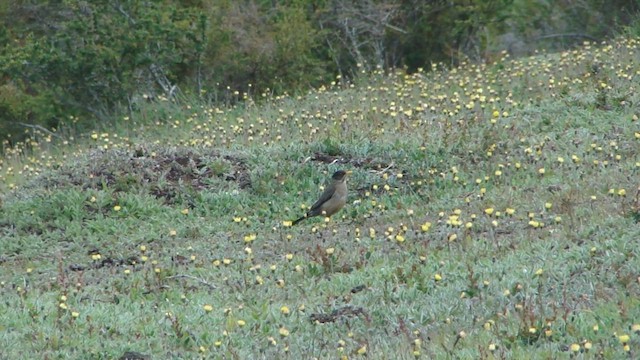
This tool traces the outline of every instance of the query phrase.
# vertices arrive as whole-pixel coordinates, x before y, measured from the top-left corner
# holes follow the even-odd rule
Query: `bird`
[[[298,219],[292,222],[292,225],[295,225],[301,221],[308,218],[320,215],[330,217],[344,207],[346,203],[348,192],[347,194],[346,177],[351,171],[338,170],[332,175],[331,182],[327,188],[324,191],[318,200],[314,203],[306,214]]]

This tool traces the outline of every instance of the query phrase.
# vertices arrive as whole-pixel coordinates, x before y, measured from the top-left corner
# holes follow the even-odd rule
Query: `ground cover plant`
[[[464,64],[456,70],[438,66],[409,75],[399,71],[368,74],[352,83],[342,79],[302,96],[268,97],[226,109],[160,100],[142,104],[138,112],[116,119],[108,129],[80,136],[35,131],[31,140],[8,150],[0,165],[0,319],[0,358],[50,358],[110,359],[123,357],[252,359],[351,358],[393,359],[418,358],[637,358],[640,345],[640,210],[639,43],[637,39],[622,39],[606,44],[587,44],[576,50],[521,59],[504,57],[489,65]],[[312,218],[294,227],[289,225],[316,199],[323,181],[336,169],[350,169],[348,206],[329,220]]]

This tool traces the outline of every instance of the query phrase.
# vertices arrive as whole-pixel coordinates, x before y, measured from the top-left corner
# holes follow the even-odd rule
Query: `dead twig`
[[[19,122],[16,123],[19,124],[19,125],[30,128],[39,130],[44,132],[52,136],[59,138],[61,138],[60,135],[56,134],[49,130],[39,125],[30,124]]]

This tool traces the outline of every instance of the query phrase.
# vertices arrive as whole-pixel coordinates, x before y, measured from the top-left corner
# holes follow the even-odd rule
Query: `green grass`
[[[435,358],[636,358],[640,349],[639,171],[640,129],[637,108],[640,70],[638,40],[619,40],[610,44],[487,65],[466,65],[454,70],[437,69],[412,75],[375,73],[353,85],[341,83],[297,97],[266,98],[259,104],[225,109],[158,103],[140,104],[138,113],[114,120],[114,128],[62,142],[43,135],[8,150],[0,165],[0,291],[0,358],[61,358],[114,359],[131,350],[157,358],[371,358],[376,359]],[[351,169],[349,205],[328,222],[316,218],[288,227],[320,193],[319,185],[339,168]]]

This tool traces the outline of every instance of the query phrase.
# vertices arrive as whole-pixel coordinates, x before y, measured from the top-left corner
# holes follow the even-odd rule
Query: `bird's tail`
[[[307,218],[306,214],[305,216],[303,216],[292,222],[292,226],[295,225],[303,220],[307,219]]]

